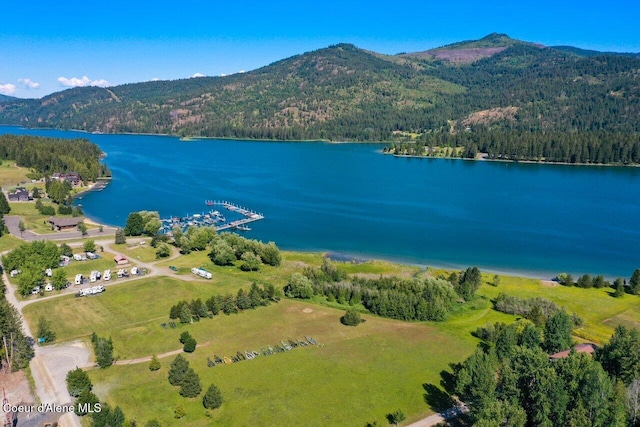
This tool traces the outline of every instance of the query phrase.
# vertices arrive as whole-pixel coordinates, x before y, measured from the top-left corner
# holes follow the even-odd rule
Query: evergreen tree
[[[11,209],[7,199],[4,193],[5,192],[0,191],[0,214],[5,215],[9,213],[10,213]]]
[[[66,378],[67,389],[69,393],[72,397],[77,397],[81,395],[83,391],[87,390],[92,391],[92,384],[86,372],[81,369],[77,367],[76,369],[68,372]]]
[[[181,306],[180,313],[180,322],[183,323],[191,323],[192,321],[192,313],[188,305],[186,303]]]
[[[139,212],[132,212],[128,216],[124,230],[125,236],[139,236],[143,234],[144,228],[143,218]]]
[[[88,413],[87,409],[93,409],[99,401],[98,397],[88,389],[84,389],[78,397],[76,401],[76,406],[74,411],[77,415],[82,416],[86,415]]]
[[[179,354],[170,365],[170,369],[168,375],[169,381],[171,385],[177,386],[181,385],[184,377],[189,368],[189,364],[187,360],[183,356]]]
[[[640,267],[633,272],[633,273],[629,281],[629,293],[637,295],[640,294]]]
[[[202,389],[199,377],[193,369],[189,368],[183,377],[180,386],[180,395],[184,397],[190,398],[198,396],[201,393]]]
[[[51,342],[55,340],[56,336],[55,332],[51,328],[49,321],[45,318],[41,316],[38,321],[38,329],[37,333],[39,338],[44,338],[45,342]]]
[[[572,340],[571,335],[573,328],[573,322],[570,316],[563,309],[548,318],[544,328],[544,341],[543,346],[546,351],[550,353],[554,353],[571,348]]]
[[[203,397],[203,406],[207,409],[216,409],[221,406],[223,401],[221,392],[218,387],[213,384],[211,384]]]
[[[125,231],[121,228],[119,226],[116,230],[115,235],[115,244],[122,244],[126,243]]]
[[[191,353],[195,351],[197,344],[196,340],[194,338],[190,337],[184,342],[183,351],[187,353]]]

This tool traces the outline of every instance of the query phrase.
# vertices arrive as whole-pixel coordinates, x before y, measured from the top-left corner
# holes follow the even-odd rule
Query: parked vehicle
[[[191,269],[191,271],[192,273],[204,278],[208,279],[212,279],[212,274],[209,272],[201,268],[195,268],[195,267]]]

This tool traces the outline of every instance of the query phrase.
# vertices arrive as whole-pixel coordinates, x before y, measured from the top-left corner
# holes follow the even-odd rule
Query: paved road
[[[114,235],[117,229],[113,227],[103,227],[103,231],[100,232],[99,228],[88,229],[86,237],[79,231],[74,231],[56,232],[45,234],[39,234],[29,230],[25,230],[24,232],[20,232],[19,225],[21,219],[19,216],[9,215],[4,217],[4,221],[11,234],[26,241],[43,240],[69,240],[90,237],[94,238],[104,236]]]

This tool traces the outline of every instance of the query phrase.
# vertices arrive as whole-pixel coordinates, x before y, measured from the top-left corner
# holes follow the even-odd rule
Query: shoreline
[[[378,145],[395,143],[401,141],[335,141],[323,139],[281,140],[278,139],[222,137],[188,136],[181,136],[172,134],[156,133],[148,133],[122,132],[112,133],[74,129],[62,129],[46,127],[29,128],[19,125],[0,124],[3,127],[15,127],[26,130],[44,130],[65,131],[83,133],[91,135],[121,135],[144,136],[156,136],[177,138],[179,142],[191,142],[201,140],[237,141],[260,142],[289,143],[295,143],[299,142],[306,143],[353,144],[374,144]],[[405,158],[434,159],[456,160],[479,161],[511,163],[518,164],[518,163],[548,165],[581,166],[614,167],[620,167],[625,168],[632,167],[639,168],[640,164],[594,163],[577,163],[529,160],[491,159],[484,157],[480,158],[442,157],[436,157],[413,155],[398,154],[380,151],[379,153],[385,155],[390,155],[394,157]]]
[[[526,164],[546,165],[569,166],[601,167],[639,168],[640,164],[623,164],[609,163],[605,164],[597,163],[577,163],[561,162],[545,161],[523,160],[495,159],[491,159],[484,157],[469,158],[455,157],[437,157],[402,154],[398,154],[380,151],[379,153],[383,155],[388,155],[399,158],[433,159],[436,160],[440,159],[447,160],[458,160],[482,162],[493,162],[517,164],[521,163]]]

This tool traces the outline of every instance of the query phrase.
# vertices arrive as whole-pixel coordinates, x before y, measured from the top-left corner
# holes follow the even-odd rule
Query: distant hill
[[[17,98],[11,96],[0,94],[0,103],[16,100]]]
[[[209,77],[130,84],[107,88],[89,87],[69,89],[35,100],[13,99],[0,104],[0,123],[36,127],[49,127],[105,132],[159,133],[194,136],[279,139],[285,140],[316,139],[347,141],[394,141],[422,135],[509,129],[530,132],[611,132],[637,134],[640,130],[640,82],[637,77],[640,57],[605,54],[598,56],[582,55],[559,48],[551,48],[510,38],[503,34],[491,34],[481,39],[462,42],[423,52],[389,56],[363,50],[349,44],[340,44],[290,57],[250,72],[221,77]]]
[[[620,52],[605,52],[593,50],[588,50],[570,46],[552,46],[553,49],[563,52],[571,54],[582,57],[605,56],[623,56],[640,58],[640,53]]]

